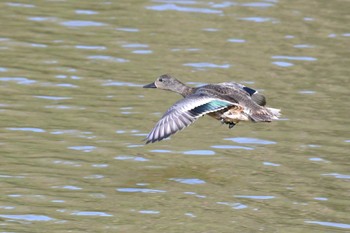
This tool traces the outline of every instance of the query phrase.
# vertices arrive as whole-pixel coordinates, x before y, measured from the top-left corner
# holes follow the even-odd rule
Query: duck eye
[[[158,81],[163,82],[163,79],[161,78],[158,79],[160,80]]]

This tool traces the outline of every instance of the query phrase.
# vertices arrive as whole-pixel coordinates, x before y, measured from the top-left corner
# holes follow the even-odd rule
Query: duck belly
[[[249,116],[244,112],[242,107],[236,106],[226,109],[219,111],[211,113],[208,114],[218,120],[222,121],[224,123],[232,123],[236,124],[240,121],[249,121],[251,120]]]
[[[225,122],[229,122],[238,123],[240,121],[250,121],[250,119],[248,115],[244,112],[239,110],[233,109],[229,109],[229,110],[223,113],[221,117]]]

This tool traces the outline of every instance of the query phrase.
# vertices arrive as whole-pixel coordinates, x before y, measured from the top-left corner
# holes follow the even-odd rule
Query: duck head
[[[143,88],[157,88],[165,90],[173,91],[179,93],[181,93],[186,86],[186,85],[181,82],[175,78],[168,74],[164,74],[164,75],[159,76],[154,82],[147,85],[143,86]]]

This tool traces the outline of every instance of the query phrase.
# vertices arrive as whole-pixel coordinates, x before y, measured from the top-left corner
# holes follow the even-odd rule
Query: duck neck
[[[185,97],[193,93],[193,90],[194,88],[187,86],[183,86],[183,88],[180,94],[184,97]]]
[[[193,93],[193,89],[195,89],[186,85],[181,82],[179,82],[179,86],[178,84],[175,89],[172,91],[174,91],[180,94],[184,97],[185,97]]]

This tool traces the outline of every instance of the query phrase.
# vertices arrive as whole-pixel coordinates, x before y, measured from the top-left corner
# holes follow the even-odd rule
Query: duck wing
[[[224,109],[230,106],[237,105],[229,101],[219,99],[214,97],[206,96],[202,94],[192,94],[181,100],[177,102],[169,108],[145,139],[147,144],[162,140],[179,131],[190,125],[200,117],[206,114]]]
[[[261,94],[256,90],[238,83],[232,82],[227,82],[223,83],[220,84],[222,84],[233,89],[235,89],[242,94],[247,95],[249,95],[254,102],[261,106],[265,106],[266,104],[266,100],[265,96]]]

